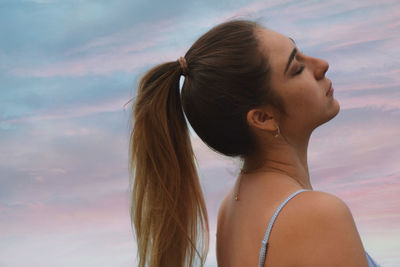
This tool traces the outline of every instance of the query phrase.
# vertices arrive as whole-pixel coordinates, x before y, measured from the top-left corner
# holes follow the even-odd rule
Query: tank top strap
[[[265,260],[267,250],[268,246],[268,241],[271,230],[276,218],[281,210],[287,203],[287,202],[298,194],[305,191],[311,191],[307,189],[301,189],[297,191],[288,196],[280,205],[276,210],[272,217],[270,221],[263,240],[262,239],[262,244],[260,252],[259,265],[259,267],[263,267]]]
[[[367,251],[366,252],[365,250],[368,263],[368,266],[371,267],[380,267],[380,265],[375,262],[373,258],[369,255]]]

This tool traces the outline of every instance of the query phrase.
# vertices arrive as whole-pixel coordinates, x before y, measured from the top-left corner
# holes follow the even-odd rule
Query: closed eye
[[[298,75],[299,74],[304,70],[305,66],[303,65],[301,65],[298,70],[294,73],[294,75]]]

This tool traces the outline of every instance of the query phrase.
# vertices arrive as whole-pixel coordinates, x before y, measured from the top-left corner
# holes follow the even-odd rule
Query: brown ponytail
[[[194,266],[196,259],[200,260],[197,264],[204,265],[208,249],[208,221],[206,208],[194,160],[194,156],[188,130],[182,109],[179,88],[179,80],[182,71],[178,62],[170,62],[158,66],[149,71],[141,80],[139,84],[137,99],[133,110],[134,124],[130,139],[130,165],[132,177],[134,181],[132,195],[131,218],[135,228],[138,248],[139,267],[149,266],[154,267],[173,267]]]

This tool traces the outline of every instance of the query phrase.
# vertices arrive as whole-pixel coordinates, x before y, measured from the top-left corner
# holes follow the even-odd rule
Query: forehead
[[[272,71],[277,71],[281,70],[283,72],[288,61],[290,54],[295,46],[295,44],[286,36],[272,30],[264,28],[260,28],[257,33],[260,43],[261,50],[265,54],[272,69]]]

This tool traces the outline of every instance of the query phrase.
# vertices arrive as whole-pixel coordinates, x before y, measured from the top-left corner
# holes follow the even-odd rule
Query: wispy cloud
[[[72,48],[66,51],[62,57],[62,61],[44,64],[38,66],[20,67],[12,69],[7,73],[12,75],[21,76],[46,77],[61,76],[109,75],[117,71],[130,72],[147,65],[157,63],[168,54],[172,54],[177,53],[175,48],[165,50],[161,45],[165,45],[168,34],[175,27],[171,20],[161,20],[151,24],[141,25],[137,25],[128,29],[92,40],[80,47]]]
[[[343,109],[362,108],[373,108],[380,109],[385,111],[398,110],[400,109],[400,95],[396,94],[397,95],[370,95],[354,97],[349,97],[345,98],[341,101],[341,105]]]
[[[61,108],[57,108],[36,113],[36,114],[21,116],[16,118],[0,121],[0,124],[21,123],[40,121],[47,120],[69,119],[88,116],[101,113],[111,112],[115,112],[125,110],[125,104],[127,103],[127,99],[123,98],[124,99],[118,99],[111,101],[107,101],[103,103],[97,102],[92,104],[88,104],[74,105],[69,107]]]

